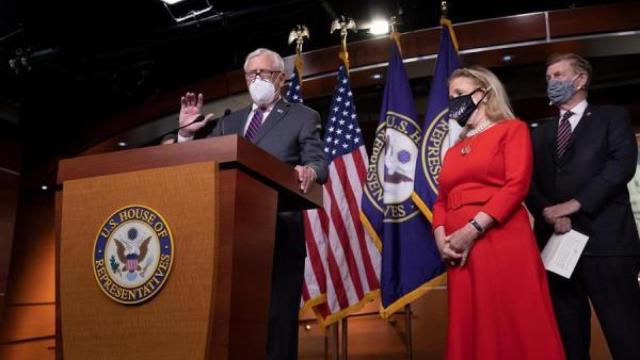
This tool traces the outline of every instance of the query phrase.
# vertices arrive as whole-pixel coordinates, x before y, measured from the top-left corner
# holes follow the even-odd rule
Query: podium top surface
[[[308,209],[322,206],[322,187],[315,185],[308,194],[303,194],[299,189],[299,183],[292,167],[237,135],[230,135],[175,144],[154,146],[79,157],[61,160],[58,169],[57,184],[62,185],[64,181],[155,168],[172,166],[196,162],[217,161],[222,169],[238,168],[267,183],[279,191],[281,203],[280,210]]]

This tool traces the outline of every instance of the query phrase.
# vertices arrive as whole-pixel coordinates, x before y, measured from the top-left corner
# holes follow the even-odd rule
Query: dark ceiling
[[[47,154],[54,156],[71,156],[81,145],[74,142],[78,135],[111,117],[158,94],[191,84],[227,70],[240,68],[247,52],[258,47],[269,47],[287,56],[294,52],[286,42],[289,31],[297,24],[308,25],[312,39],[305,43],[305,50],[318,49],[337,44],[337,38],[329,34],[330,23],[337,15],[348,15],[361,25],[375,16],[401,15],[401,32],[437,26],[440,15],[440,0],[415,1],[405,0],[257,1],[231,0],[211,1],[219,16],[179,26],[171,19],[160,0],[141,0],[85,1],[1,0],[0,5],[0,133],[18,132],[28,160]],[[530,12],[601,4],[610,2],[585,0],[577,1],[513,1],[503,0],[474,2],[449,0],[449,14],[454,23]],[[365,39],[369,36],[363,29],[349,40]]]

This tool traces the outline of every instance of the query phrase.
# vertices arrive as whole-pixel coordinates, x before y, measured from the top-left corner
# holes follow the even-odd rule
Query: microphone
[[[165,138],[169,137],[169,135],[173,135],[175,132],[175,136],[171,136],[177,143],[177,133],[182,129],[189,126],[194,124],[195,123],[200,122],[204,120],[204,114],[203,116],[202,114],[198,116],[192,121],[187,124],[171,130],[162,134],[160,137],[162,143],[164,142]]]
[[[231,114],[231,109],[227,108],[227,110],[226,108],[223,115],[218,121],[220,122],[221,128],[221,136],[223,136],[225,135],[224,126],[224,118],[230,114]]]
[[[204,120],[205,116],[206,115],[200,114],[192,121],[184,125],[177,128],[171,130],[161,135],[160,138],[163,139],[167,136],[174,133],[176,134],[176,142],[177,140],[177,134],[180,130],[190,126],[196,123],[201,122]],[[220,121],[225,117],[231,113],[231,109],[227,108],[224,112],[223,116],[217,119],[214,119],[213,122]],[[224,121],[222,121],[222,130],[224,136]]]

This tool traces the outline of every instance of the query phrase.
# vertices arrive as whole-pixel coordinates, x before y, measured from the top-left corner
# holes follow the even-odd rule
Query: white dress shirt
[[[248,116],[245,124],[243,128],[243,134],[246,134],[247,131],[252,119],[255,112],[258,107],[255,103],[253,103],[252,108]],[[266,110],[263,111],[262,122],[260,125],[262,125],[266,119],[273,109],[274,106],[277,101],[269,105]]]
[[[571,126],[571,131],[573,132],[577,126],[585,111],[588,105],[586,98],[569,110],[574,114],[570,116],[568,120]],[[561,110],[559,120],[566,112],[566,110]]]

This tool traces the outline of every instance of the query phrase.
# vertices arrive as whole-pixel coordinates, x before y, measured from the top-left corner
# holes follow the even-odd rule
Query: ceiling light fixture
[[[197,20],[200,15],[213,11],[213,7],[208,0],[160,0],[164,5],[169,14],[174,20],[177,23],[181,23],[190,20]],[[213,14],[215,16],[221,14]]]
[[[369,32],[373,35],[381,35],[388,34],[390,26],[389,21],[382,19],[377,19],[372,21],[369,28]]]

